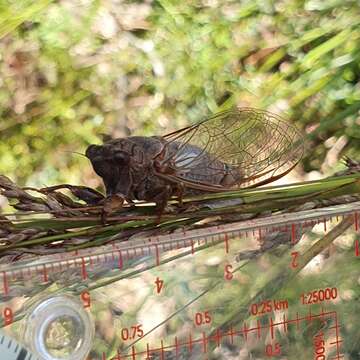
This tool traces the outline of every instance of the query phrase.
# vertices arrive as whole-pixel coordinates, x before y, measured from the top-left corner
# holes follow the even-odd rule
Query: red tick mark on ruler
[[[205,333],[203,331],[202,336],[203,348],[203,352],[206,353],[207,351],[207,338]]]
[[[248,339],[248,332],[249,330],[246,325],[246,322],[244,322],[243,325],[243,330],[242,330],[244,338],[245,338],[245,341],[249,340]]]
[[[81,261],[81,269],[82,279],[85,280],[87,279],[88,275],[87,276],[86,265],[85,260],[82,256]]]
[[[257,338],[260,339],[261,335],[261,325],[260,320],[257,320],[257,325],[256,330],[257,334]]]
[[[283,327],[284,333],[287,333],[288,328],[288,324],[286,320],[286,316],[287,315],[283,314]]]
[[[43,278],[45,283],[49,282],[48,281],[48,276],[47,272],[46,265],[43,265]]]
[[[179,353],[179,345],[177,337],[175,335],[175,347],[176,357],[178,357]]]
[[[229,251],[229,242],[228,235],[226,232],[224,235],[225,249],[226,253],[230,252]]]
[[[354,217],[354,223],[355,231],[358,232],[359,228],[359,217],[357,212],[355,212]]]
[[[193,342],[192,341],[192,336],[190,332],[189,337],[189,352],[192,353]]]
[[[121,250],[119,250],[118,253],[118,268],[121,269],[122,269],[123,265],[123,259]]]
[[[160,264],[160,255],[158,246],[156,243],[155,247],[156,255],[156,265],[159,266]]]
[[[132,346],[132,359],[135,360],[136,360],[136,351],[134,346]]]
[[[291,227],[291,240],[292,244],[295,244],[296,242],[296,231],[295,224],[292,224]]]
[[[120,352],[121,351],[117,350],[117,356],[116,360],[121,360],[121,357]]]
[[[4,294],[6,297],[9,293],[9,289],[7,277],[5,270],[3,273],[2,271],[3,277],[3,288]]]
[[[221,342],[221,338],[222,338],[220,329],[217,329],[216,331],[215,340],[218,347],[219,347]]]
[[[233,327],[231,325],[229,335],[230,337],[230,341],[232,345],[234,342],[234,335],[235,335]]]

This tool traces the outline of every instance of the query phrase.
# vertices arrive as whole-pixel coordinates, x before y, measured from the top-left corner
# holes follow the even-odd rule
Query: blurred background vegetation
[[[282,114],[307,132],[309,140],[307,154],[303,162],[305,172],[319,171],[327,175],[335,170],[340,156],[346,154],[355,158],[360,146],[360,85],[360,6],[358,0],[240,0],[137,1],[107,0],[1,0],[0,9],[0,171],[21,184],[49,185],[61,182],[81,183],[93,186],[98,184],[86,159],[67,151],[83,152],[88,144],[102,141],[102,133],[114,136],[162,134],[200,119],[216,111],[233,105],[258,107]]]
[[[84,152],[88,144],[101,142],[104,134],[119,137],[131,134],[144,135],[162,134],[196,121],[214,112],[236,105],[262,108],[281,114],[307,133],[307,151],[302,163],[304,179],[331,175],[341,167],[340,160],[344,154],[360,160],[360,6],[358,0],[149,0],[145,1],[97,0],[0,0],[0,172],[22,185],[51,185],[61,182],[98,186],[99,182],[86,159],[69,152]],[[294,289],[305,292],[317,284],[358,289],[343,308],[349,318],[358,312],[359,291],[355,262],[339,258],[321,275],[312,273],[297,279],[283,292],[284,298],[297,299]],[[344,337],[350,358],[358,359],[358,335],[352,330],[352,336]],[[259,280],[258,269],[266,273],[274,262],[249,270],[249,274]],[[293,350],[295,359],[306,349],[311,349],[311,339],[306,339],[306,346]],[[242,281],[241,288],[247,292],[246,284],[253,285],[253,279]],[[241,293],[238,286],[234,297],[236,304]],[[216,301],[213,293],[206,301]],[[184,276],[175,271],[171,276]],[[337,272],[341,267],[343,277]],[[223,297],[229,292],[219,292]]]

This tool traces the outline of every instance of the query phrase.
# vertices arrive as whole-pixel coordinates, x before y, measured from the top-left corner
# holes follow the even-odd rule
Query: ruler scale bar
[[[303,316],[278,322],[274,322],[270,316],[268,325],[260,325],[259,321],[257,321],[257,325],[253,327],[247,327],[245,322],[238,330],[234,327],[228,332],[222,333],[218,330],[215,335],[211,336],[203,332],[198,337],[194,337],[191,333],[188,336],[181,340],[175,337],[174,342],[167,345],[165,345],[162,339],[160,340],[161,346],[154,346],[152,349],[147,343],[146,350],[136,352],[135,355],[141,356],[145,354],[156,353],[160,355],[160,360],[164,354],[164,350],[173,351],[177,357],[178,356],[181,348],[187,348],[189,353],[190,354],[195,353],[195,346],[200,346],[200,353],[206,353],[208,349],[208,345],[212,343],[212,342],[219,346],[220,338],[235,341],[233,337],[244,338],[247,342],[249,336],[253,335],[260,340],[259,334],[262,330],[266,333],[273,333],[273,340],[275,340],[275,328],[280,328],[285,326],[301,324],[306,327],[309,320],[309,314]],[[338,329],[340,327],[336,325],[329,330],[335,330],[335,340],[328,345],[335,347],[337,353],[335,358],[339,360],[343,356],[340,352],[339,346],[343,341],[339,339]],[[327,317],[334,320],[337,325],[337,311],[329,311],[318,314],[311,314],[311,322],[322,317]],[[126,353],[121,354],[121,359],[130,358],[134,356],[134,347],[132,346],[130,353]]]
[[[242,271],[235,272],[231,261],[235,263],[236,246],[242,242],[230,242],[235,238],[242,238],[249,242],[255,239],[266,240],[268,235],[275,236],[282,232],[286,233],[289,244],[294,246],[299,241],[298,234],[315,225],[320,232],[329,232],[334,225],[334,219],[338,222],[346,216],[354,220],[353,230],[359,232],[359,222],[360,202],[348,204],[276,215],[204,228],[145,238],[141,237],[92,249],[79,250],[73,253],[48,255],[45,259],[1,265],[0,293],[2,324],[7,326],[20,320],[23,310],[13,306],[12,301],[18,297],[35,296],[38,284],[38,293],[47,291],[54,282],[55,287],[59,284],[53,274],[66,277],[69,273],[69,285],[65,282],[58,285],[61,292],[73,292],[71,296],[76,297],[76,306],[90,315],[96,299],[92,292],[100,289],[89,282],[97,279],[94,275],[107,276],[109,270],[115,270],[113,282],[102,282],[107,286],[126,278],[121,270],[134,270],[135,276],[125,280],[131,281],[138,275],[135,261],[151,255],[152,262],[149,269],[166,264],[168,257],[162,256],[171,251],[185,250],[178,254],[195,255],[200,250],[219,244],[224,244],[219,249],[223,252],[225,268],[223,279],[225,286]],[[157,353],[159,359],[167,359],[168,352],[173,352],[176,357],[182,357],[184,348],[193,356],[197,356],[197,350],[203,357],[215,346],[219,347],[225,342],[230,342],[233,346],[237,341],[250,345],[254,338],[260,343],[266,338],[272,344],[266,344],[265,355],[272,357],[281,356],[278,333],[293,335],[292,330],[301,336],[302,327],[310,327],[317,323],[329,321],[326,337],[317,343],[327,340],[327,347],[332,347],[326,358],[343,359],[342,350],[344,343],[341,333],[341,323],[337,311],[322,308],[318,311],[309,306],[307,313],[293,309],[292,317],[288,312],[288,302],[284,299],[266,300],[272,311],[262,312],[263,303],[251,304],[257,306],[248,311],[248,318],[227,328],[213,326],[208,311],[195,307],[194,319],[188,325],[190,330],[177,333],[170,333],[169,337],[156,337],[156,343],[151,344],[146,336],[164,325],[167,321],[162,322],[154,328],[142,328],[143,324],[133,323],[126,325],[128,320],[122,313],[122,305],[130,303],[125,294],[124,301],[121,297],[114,300],[114,304],[120,303],[120,309],[107,309],[112,316],[118,316],[122,327],[118,332],[116,344],[127,341],[126,346],[114,348],[117,355],[102,350],[99,356],[102,360],[138,359],[142,358],[153,359],[153,353]],[[7,357],[0,356],[3,360],[38,360],[19,343],[3,336],[0,340],[0,350],[6,347],[12,353]],[[157,289],[150,293],[156,296],[169,295],[163,291],[170,285],[166,281],[167,274],[149,282],[145,287]],[[315,291],[317,297],[327,295],[326,291],[336,290],[332,299],[337,298],[337,288],[326,288]],[[175,317],[185,309],[181,316],[186,316],[187,307],[174,309]],[[303,303],[298,302],[296,306],[308,307],[303,293]],[[355,243],[355,256],[359,253],[358,239]],[[26,293],[32,284],[35,291]],[[137,346],[144,341],[147,347]],[[151,276],[150,272],[145,274],[148,280]],[[176,255],[170,254],[172,258],[177,259]],[[55,311],[48,313],[51,317]],[[71,317],[69,311],[66,316]]]
[[[76,259],[85,259],[83,261],[89,261],[90,257],[111,255],[117,252],[128,252],[129,256],[136,254],[138,250],[147,248],[150,254],[156,254],[167,245],[176,244],[175,248],[179,249],[189,247],[193,248],[196,241],[207,241],[206,239],[220,236],[227,241],[231,238],[241,235],[245,236],[248,231],[256,229],[265,229],[274,227],[274,225],[280,226],[311,222],[310,226],[314,226],[313,221],[320,218],[324,221],[336,217],[344,216],[360,212],[360,201],[348,204],[311,210],[307,210],[294,213],[281,214],[217,226],[200,229],[184,231],[184,232],[130,240],[130,246],[127,242],[115,243],[109,246],[104,246],[99,249],[93,250],[85,250],[77,251],[75,255],[66,254],[66,260],[61,260],[65,256],[56,254],[47,256],[49,260],[40,260],[35,263],[19,265],[15,263],[11,265],[12,273],[23,268],[27,268],[34,266],[46,266],[54,263],[63,265],[72,266],[67,262],[72,262],[73,266],[76,267]],[[9,265],[1,265],[0,269],[5,277],[9,269]],[[139,250],[139,254],[131,258],[142,257]]]
[[[0,330],[0,351],[1,355],[0,356],[1,360],[41,360],[31,353],[16,341],[12,338],[6,335]]]

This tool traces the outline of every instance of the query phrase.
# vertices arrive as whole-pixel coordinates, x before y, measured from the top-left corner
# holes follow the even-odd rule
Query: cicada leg
[[[167,203],[171,196],[173,192],[172,186],[168,185],[163,186],[165,187],[159,187],[152,189],[151,193],[147,195],[147,201],[151,201],[156,203],[156,207],[155,209],[157,216],[157,223],[159,223],[166,207]]]
[[[183,183],[179,183],[176,188],[175,193],[175,195],[178,201],[179,206],[182,207],[183,205],[183,196],[185,188]]]
[[[224,169],[223,168],[224,173],[223,177],[220,182],[221,185],[227,188],[230,188],[240,181],[240,180],[243,176],[241,173],[240,169],[232,169],[230,165],[224,163],[223,165]]]
[[[174,174],[175,172],[175,168],[176,168],[173,160],[169,161],[166,161],[167,154],[168,148],[166,144],[162,144],[162,148],[161,149],[156,155],[153,159],[153,165],[155,172],[163,174]]]
[[[106,224],[108,216],[112,214],[114,212],[122,208],[125,200],[125,196],[119,193],[116,193],[105,198],[102,204],[101,218],[101,222],[103,225]]]

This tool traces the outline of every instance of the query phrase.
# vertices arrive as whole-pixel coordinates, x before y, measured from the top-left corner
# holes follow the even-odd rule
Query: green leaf
[[[38,0],[34,2],[32,1],[18,1],[16,4],[16,8],[14,5],[3,8],[0,17],[0,39],[6,35],[13,31],[24,22],[32,20],[38,14],[46,9],[54,0]]]
[[[330,39],[309,52],[302,60],[302,68],[311,68],[319,58],[338,47],[339,47],[349,38],[357,39],[358,35],[358,31],[352,31],[349,29],[345,29],[339,33],[335,36]]]
[[[333,78],[332,74],[329,74],[316,81],[309,86],[304,88],[304,89],[299,91],[291,100],[290,98],[290,105],[294,107],[305,101],[308,98],[314,95],[324,88],[332,79]]]

